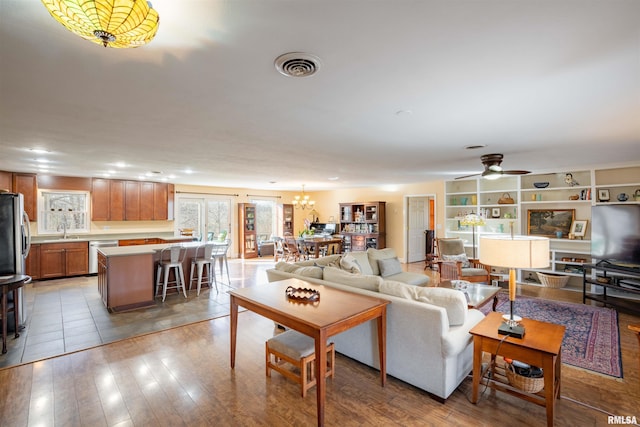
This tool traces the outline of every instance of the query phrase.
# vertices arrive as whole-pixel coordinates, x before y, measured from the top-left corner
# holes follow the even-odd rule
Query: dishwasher
[[[100,241],[89,241],[89,274],[98,274],[98,258],[97,254],[98,248],[109,247],[118,247],[118,240],[104,240]]]

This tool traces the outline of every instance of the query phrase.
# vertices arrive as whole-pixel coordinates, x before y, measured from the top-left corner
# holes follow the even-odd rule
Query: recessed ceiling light
[[[117,167],[122,168],[126,167],[126,163],[122,162],[116,162],[115,165]]]
[[[40,158],[36,159],[36,162],[41,163],[47,163],[50,161],[47,159],[43,158]]]
[[[117,172],[114,170],[108,170],[107,173],[110,174],[114,174]]]
[[[167,177],[170,179],[174,179],[176,176],[172,174]]]
[[[32,149],[28,149],[32,152],[40,154],[50,153],[50,151],[42,148],[30,148]]]
[[[472,150],[479,149],[487,147],[487,144],[479,144],[475,145],[470,145],[463,147],[468,150]]]
[[[185,170],[184,172],[188,174],[192,174],[194,172],[190,169],[185,169]]]

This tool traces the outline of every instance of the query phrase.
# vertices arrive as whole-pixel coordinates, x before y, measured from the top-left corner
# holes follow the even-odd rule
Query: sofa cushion
[[[463,277],[468,276],[484,276],[482,275],[488,276],[487,270],[483,268],[464,268],[466,269],[462,270],[462,275]]]
[[[454,289],[430,287],[419,287],[403,283],[385,279],[378,289],[380,293],[386,294],[430,304],[444,308],[446,312],[450,326],[461,325],[465,323],[468,313],[468,309],[466,299],[463,293]]]
[[[296,264],[284,262],[285,261],[280,261],[275,265],[275,269],[281,271],[283,271],[289,273],[293,273],[296,269],[300,268],[300,266]]]
[[[333,267],[326,267],[323,271],[323,279],[327,281],[377,292],[382,282],[382,278],[374,275],[355,274]]]
[[[462,262],[462,268],[467,268],[471,267],[470,261],[465,253],[461,253],[463,254],[455,255],[441,255],[442,259],[445,261]]]
[[[377,260],[380,274],[383,278],[397,274],[402,272],[402,267],[400,262],[397,257],[393,257],[395,258],[381,259]]]
[[[304,267],[299,267],[291,273],[307,277],[319,279],[323,279],[323,268],[314,266],[302,266]]]
[[[376,249],[371,248],[366,251],[372,271],[371,274],[380,275],[380,272],[378,264],[378,260],[384,259],[388,259],[397,257],[394,248]]]
[[[401,282],[409,285],[420,286],[427,286],[430,282],[429,276],[423,274],[407,272],[401,272],[384,278],[387,280],[391,280]]]
[[[351,273],[361,273],[362,270],[358,262],[354,257],[349,254],[345,254],[344,256],[340,258],[339,265],[341,269]]]
[[[371,266],[367,253],[363,251],[353,251],[355,252],[350,252],[344,255],[348,255],[354,258],[358,264],[361,273],[367,275],[378,275],[378,273],[374,273]]]

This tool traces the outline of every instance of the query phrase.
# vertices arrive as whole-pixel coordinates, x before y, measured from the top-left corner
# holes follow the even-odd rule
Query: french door
[[[193,195],[187,196],[182,196],[178,195],[176,203],[177,207],[175,226],[175,233],[180,236],[181,230],[193,230],[193,236],[201,241],[217,239],[222,234],[226,233],[227,238],[233,239],[234,222],[232,212],[232,201],[230,198],[207,196],[198,197]]]

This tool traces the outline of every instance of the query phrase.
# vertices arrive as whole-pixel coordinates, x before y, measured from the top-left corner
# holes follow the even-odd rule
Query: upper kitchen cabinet
[[[13,173],[12,180],[13,192],[23,194],[24,198],[24,209],[31,221],[37,221],[37,179],[35,174],[21,173]]]
[[[6,191],[11,192],[13,187],[12,182],[12,173],[10,172],[0,171],[0,191]]]
[[[173,184],[161,183],[153,183],[154,187],[153,218],[155,220],[174,220],[174,199],[175,189]]]
[[[144,220],[173,220],[174,188],[173,184],[148,182],[129,181],[94,178],[92,188],[92,221]]]
[[[140,209],[140,182],[136,181],[125,181],[125,220],[141,220]]]
[[[124,220],[125,216],[124,207],[124,201],[125,182],[121,180],[114,180],[98,178],[92,179],[92,221],[119,221]]]

